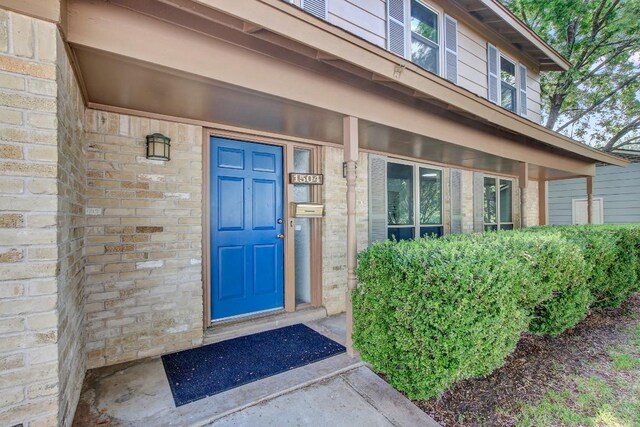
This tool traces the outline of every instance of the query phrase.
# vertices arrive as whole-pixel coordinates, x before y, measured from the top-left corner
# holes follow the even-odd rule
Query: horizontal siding
[[[386,3],[381,0],[328,0],[328,21],[333,24],[342,28],[372,43],[382,47],[386,47]]]
[[[459,36],[458,48],[459,62],[459,77],[458,84],[468,90],[482,97],[487,98],[487,73],[486,50],[486,44],[478,34],[464,24],[459,22],[458,28]]]
[[[597,167],[596,171],[597,175],[594,179],[594,197],[602,198],[604,205],[604,222],[609,224],[640,223],[640,171],[640,164],[636,163],[624,168],[613,166],[605,166]],[[553,181],[549,182],[548,200],[549,220],[550,224],[570,224],[572,220],[572,199],[586,198],[586,179],[572,179],[571,180]]]

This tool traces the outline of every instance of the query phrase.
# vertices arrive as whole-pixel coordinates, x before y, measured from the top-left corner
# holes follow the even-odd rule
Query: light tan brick
[[[11,318],[0,318],[0,333],[15,333],[24,331],[25,327],[25,323],[23,318],[19,317],[15,317]]]
[[[23,214],[0,214],[0,228],[16,228],[24,226],[24,218]]]
[[[32,79],[28,81],[29,92],[35,94],[39,95],[52,96],[52,97],[57,95],[57,85],[55,81],[48,80],[42,79]]]
[[[41,21],[37,21],[35,27],[37,46],[37,55],[38,60],[46,62],[54,62],[57,57],[56,34],[56,29],[53,24]]]
[[[23,197],[17,196],[7,196],[0,198],[0,210],[25,211],[55,211],[57,207],[57,199],[52,196]]]
[[[0,55],[0,70],[41,78],[52,80],[55,80],[56,76],[56,67],[52,64],[45,64],[28,61],[21,59],[3,55]]]
[[[6,11],[0,9],[0,52],[7,52],[9,47],[8,26],[8,15]]]
[[[27,117],[27,123],[34,127],[46,129],[57,129],[57,119],[56,115],[50,114],[45,114],[30,112]]]
[[[33,179],[28,182],[27,187],[28,191],[33,194],[57,194],[57,181],[50,179]]]
[[[18,125],[22,124],[23,120],[23,114],[21,111],[11,110],[4,108],[0,110],[0,123],[3,123],[13,125]]]
[[[0,263],[13,263],[22,261],[22,260],[24,256],[24,251],[15,249],[11,249],[7,251],[0,251]]]
[[[8,107],[50,112],[56,112],[56,103],[55,99],[35,96],[28,96],[16,93],[12,93],[0,92],[0,106],[4,106]]]
[[[29,146],[27,153],[27,158],[30,160],[36,161],[57,162],[58,158],[58,152],[57,147],[53,146]]]
[[[0,355],[0,373],[4,371],[18,369],[24,367],[25,363],[24,354],[20,353],[21,354],[4,355]]]
[[[52,276],[56,274],[56,267],[55,263],[45,263],[43,264],[32,264],[26,268],[22,265],[10,264],[0,264],[0,276],[7,280],[29,279]]]
[[[24,391],[23,387],[14,387],[16,388],[7,389],[3,390],[0,394],[0,408],[8,407],[14,405],[23,401],[25,397],[24,395]]]
[[[12,179],[0,177],[0,193],[11,194],[18,194],[23,192],[24,188],[24,181],[21,179]]]
[[[23,159],[22,148],[16,145],[0,144],[0,158],[9,159]]]
[[[25,89],[25,78],[21,76],[14,75],[6,73],[0,73],[0,88],[22,91]]]
[[[34,35],[33,20],[29,17],[18,14],[11,14],[11,36],[13,44],[13,50],[15,55],[22,57],[33,58],[34,54]]]

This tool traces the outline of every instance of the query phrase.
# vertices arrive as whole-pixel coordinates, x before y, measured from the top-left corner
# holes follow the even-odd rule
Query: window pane
[[[412,227],[407,227],[401,228],[398,227],[394,228],[388,228],[388,239],[397,241],[404,240],[409,240],[414,238],[415,233],[415,229]]]
[[[421,227],[420,230],[420,237],[441,237],[443,234],[443,226],[431,226],[429,227]]]
[[[510,223],[513,221],[512,216],[513,205],[512,192],[512,182],[507,180],[500,180],[500,223]]]
[[[442,171],[425,168],[420,168],[420,224],[424,225],[431,224],[442,224]]]
[[[497,231],[497,225],[493,224],[494,225],[485,225],[484,228],[485,231]]]
[[[411,47],[412,55],[412,62],[429,71],[438,74],[438,48],[419,40],[415,37],[412,37],[412,43]]]
[[[427,39],[437,44],[439,42],[438,25],[438,15],[434,12],[416,0],[412,0],[411,5],[411,31],[418,34]]]
[[[511,86],[515,87],[516,83],[515,72],[515,64],[507,59],[501,56],[500,66],[501,64],[501,73],[500,71],[501,80]]]
[[[511,111],[515,112],[516,104],[515,100],[516,98],[516,92],[515,88],[508,85],[503,82],[501,85],[501,106]]]
[[[497,223],[496,206],[496,178],[484,178],[484,222],[486,223],[493,224]]]
[[[500,227],[501,230],[513,230],[513,224],[501,224]]]
[[[413,225],[414,221],[413,216],[414,209],[413,198],[413,166],[393,163],[387,163],[387,189],[388,211],[388,225]]]
[[[295,278],[295,286],[296,304],[307,303],[311,301],[311,218],[294,218]],[[308,173],[312,171],[311,158],[311,151],[304,149],[294,148],[294,172],[304,173]],[[294,201],[299,202],[304,202],[311,201],[311,186],[302,184],[294,184]]]

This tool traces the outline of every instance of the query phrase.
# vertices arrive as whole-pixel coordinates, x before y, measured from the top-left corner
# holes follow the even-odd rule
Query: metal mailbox
[[[315,203],[299,203],[291,202],[291,216],[295,218],[318,218],[323,217],[324,211],[324,205]]]

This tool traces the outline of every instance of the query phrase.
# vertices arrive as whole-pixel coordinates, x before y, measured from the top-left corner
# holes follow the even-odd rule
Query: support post
[[[587,176],[586,179],[587,201],[587,224],[593,224],[593,176]]]
[[[357,354],[353,347],[352,335],[353,329],[353,313],[351,295],[352,291],[356,288],[356,278],[355,271],[357,259],[356,208],[356,171],[358,156],[358,119],[354,117],[348,116],[343,119],[344,157],[344,161],[346,165],[346,176],[347,190],[346,194],[347,208],[347,280],[346,303],[346,346],[348,355],[354,357]]]
[[[530,189],[529,184],[529,172],[528,163],[524,162],[519,163],[519,177],[520,199],[520,227],[522,228],[530,226],[527,216],[528,206],[527,202],[528,198],[528,193]]]
[[[539,221],[539,225],[547,225],[547,181],[541,178],[538,182],[538,193]]]

